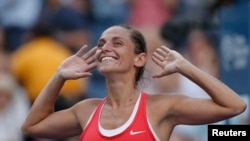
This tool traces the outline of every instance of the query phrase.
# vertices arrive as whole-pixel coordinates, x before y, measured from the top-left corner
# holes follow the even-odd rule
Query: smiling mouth
[[[115,61],[117,59],[113,57],[104,57],[102,58],[101,59],[102,64],[103,63]]]

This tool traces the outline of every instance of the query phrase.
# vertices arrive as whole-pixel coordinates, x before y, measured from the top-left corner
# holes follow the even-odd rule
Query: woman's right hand
[[[95,67],[96,67],[95,56],[95,54],[97,47],[95,47],[88,51],[87,53],[83,54],[86,49],[87,49],[87,45],[84,45],[84,46],[80,48],[78,52],[64,60],[59,67],[57,73],[65,80],[72,79],[76,79],[90,76],[92,75],[89,71]]]

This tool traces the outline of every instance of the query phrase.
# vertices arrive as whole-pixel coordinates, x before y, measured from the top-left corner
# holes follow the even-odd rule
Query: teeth
[[[114,61],[115,59],[111,57],[103,57],[101,61],[101,62],[105,62]]]

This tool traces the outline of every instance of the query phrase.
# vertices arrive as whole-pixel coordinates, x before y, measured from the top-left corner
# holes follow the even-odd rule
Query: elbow
[[[245,111],[247,108],[247,103],[245,102],[243,102],[242,109],[241,113]]]
[[[25,126],[27,125],[22,125],[21,130],[24,135],[28,136],[32,135],[32,132],[31,127]]]
[[[242,101],[241,104],[239,104],[235,110],[236,115],[238,115],[242,113],[247,109],[247,105],[245,101]]]
[[[22,125],[21,130],[24,135],[29,135],[29,131],[28,133],[29,130],[27,129],[29,128],[24,125]]]
[[[45,138],[47,137],[46,134],[43,133],[45,133],[43,129],[42,131],[40,127],[40,130],[39,127],[36,125],[28,125],[24,124],[21,126],[21,130],[23,134],[23,135],[31,137]]]

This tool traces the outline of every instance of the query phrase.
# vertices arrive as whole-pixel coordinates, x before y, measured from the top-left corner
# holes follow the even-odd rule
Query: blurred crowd
[[[98,39],[103,30],[113,25],[122,24],[129,24],[139,29],[144,35],[147,43],[148,51],[148,61],[143,81],[140,85],[140,89],[149,93],[182,93],[192,97],[203,98],[207,98],[206,93],[196,85],[184,77],[177,74],[158,79],[153,79],[149,77],[160,69],[152,62],[150,57],[152,52],[159,46],[164,45],[181,53],[196,66],[203,70],[220,79],[219,67],[220,63],[218,49],[219,45],[218,30],[220,28],[219,21],[218,12],[221,8],[245,3],[248,1],[240,0],[1,0],[0,3],[0,141],[76,141],[79,137],[74,137],[67,139],[43,139],[24,136],[21,131],[20,127],[34,101],[41,90],[56,70],[58,66],[64,59],[73,54],[82,46],[86,44],[91,48],[95,46]],[[103,98],[106,94],[105,81],[95,68],[91,77],[82,79],[69,81],[65,84],[55,105],[55,110],[61,110],[69,107],[81,100],[92,97]],[[176,128],[170,141],[206,141],[206,126],[181,126]],[[223,121],[217,124],[226,124]]]

